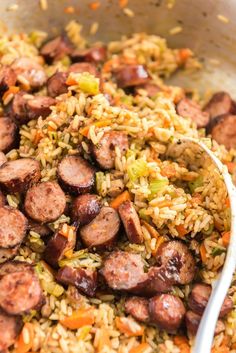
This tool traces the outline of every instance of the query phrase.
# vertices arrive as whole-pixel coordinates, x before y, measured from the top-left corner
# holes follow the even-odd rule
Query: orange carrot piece
[[[71,14],[75,13],[75,8],[72,6],[68,6],[64,8],[64,12],[67,14]]]
[[[78,85],[78,83],[75,79],[70,76],[69,76],[66,81],[66,85],[70,86],[74,85]]]
[[[95,321],[94,313],[94,309],[93,307],[89,307],[91,308],[76,310],[72,315],[61,320],[60,321],[61,324],[66,327],[72,330],[81,328],[81,327],[89,325],[93,325]]]
[[[181,65],[185,64],[188,59],[192,56],[192,53],[190,49],[186,48],[183,48],[179,50],[179,64]]]
[[[226,165],[230,174],[233,174],[236,168],[236,163],[234,162],[225,162],[224,164]]]
[[[25,353],[29,352],[33,345],[34,334],[33,325],[34,324],[29,323],[25,323],[23,328],[15,344],[15,348],[14,353]]]
[[[104,120],[96,122],[93,124],[94,126],[99,128],[100,127],[105,127],[110,125],[112,121],[109,119],[105,119],[107,120]],[[89,130],[92,125],[88,125],[84,127],[79,130],[80,134],[81,134],[86,137],[88,137]]]
[[[155,247],[154,251],[153,249],[152,252],[152,256],[156,256],[158,249],[162,243],[163,243],[167,240],[166,239],[164,236],[160,236],[157,240]]]
[[[225,201],[225,204],[227,208],[230,208],[230,200],[228,196]]]
[[[207,252],[204,244],[203,241],[201,245],[200,246],[200,250],[199,248],[201,257],[203,263],[206,263],[207,259]]]
[[[173,339],[175,345],[179,348],[181,353],[190,353],[190,348],[187,338],[183,336],[175,336]]]
[[[128,4],[128,0],[119,0],[119,6],[122,8],[126,7]]]
[[[117,327],[119,331],[125,334],[130,337],[133,336],[142,336],[144,332],[144,327],[135,322],[131,319],[126,317],[116,317],[115,322]],[[135,323],[135,327],[133,327],[134,325]]]
[[[189,231],[185,229],[184,225],[182,224],[179,225],[178,226],[177,224],[176,229],[180,237],[184,237],[185,235],[189,233]]]
[[[8,97],[7,96],[12,93],[15,94],[19,91],[19,87],[15,86],[10,86],[8,90],[4,93],[2,98],[4,102],[4,100]]]
[[[157,207],[162,208],[167,207],[171,207],[173,205],[172,201],[166,200],[162,200],[164,201],[159,201],[161,202],[157,203]]]
[[[128,352],[130,353],[145,353],[148,348],[149,350],[150,346],[148,343],[142,343],[137,346],[133,348]]]
[[[227,247],[229,245],[231,233],[230,231],[226,231],[228,232],[223,232],[222,235],[222,241],[224,246]]]
[[[110,206],[115,209],[119,209],[117,208],[124,202],[128,200],[131,200],[131,197],[129,191],[125,190],[127,191],[125,191],[120,194],[114,199],[111,201]]]
[[[145,226],[145,227],[148,231],[150,234],[152,238],[159,239],[160,235],[154,227],[149,224],[149,223],[144,220],[141,220],[141,224]]]
[[[91,2],[89,5],[90,9],[95,11],[96,10],[101,6],[101,5],[100,1],[93,1],[95,2]]]

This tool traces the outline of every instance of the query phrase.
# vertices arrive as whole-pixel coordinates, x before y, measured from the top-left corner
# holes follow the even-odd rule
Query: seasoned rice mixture
[[[228,168],[231,174],[235,173],[236,141],[235,135],[227,136],[223,126],[233,124],[235,104],[227,92],[216,93],[208,104],[203,97],[179,87],[167,86],[164,80],[179,70],[201,70],[201,65],[188,48],[170,49],[163,38],[142,33],[107,44],[95,43],[89,45],[81,35],[81,27],[74,20],[65,28],[67,33],[47,43],[46,33],[38,32],[0,37],[0,83],[1,103],[0,134],[0,247],[0,330],[0,351],[54,353],[113,353],[190,352],[192,342],[211,291],[211,286],[223,266],[230,235],[230,206],[226,188],[220,174],[200,150],[191,148],[188,144],[175,143],[182,135],[202,139]],[[212,353],[236,352],[236,293],[233,281],[217,326]],[[7,329],[9,337],[3,332]]]

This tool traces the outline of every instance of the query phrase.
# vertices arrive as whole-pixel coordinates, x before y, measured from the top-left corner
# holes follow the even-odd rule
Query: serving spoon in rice
[[[201,153],[203,158],[204,158],[203,154],[209,158],[217,168],[225,184],[230,202],[231,212],[231,235],[226,257],[222,271],[217,280],[214,282],[211,295],[201,320],[199,328],[193,344],[192,353],[210,353],[214,335],[215,328],[221,307],[232,281],[233,275],[236,268],[236,189],[232,182],[231,176],[229,174],[226,166],[224,166],[221,162],[207,146],[203,141],[188,137],[182,137],[177,140],[174,140],[171,149],[171,153],[178,151],[178,146],[181,146],[181,150],[176,153],[184,154],[187,149],[191,149],[196,156],[196,147]]]

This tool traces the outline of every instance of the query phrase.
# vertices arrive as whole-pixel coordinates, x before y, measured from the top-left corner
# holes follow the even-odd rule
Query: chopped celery
[[[206,230],[203,229],[202,232],[204,235],[211,235],[212,231],[213,233],[214,228],[214,224],[212,224],[214,223],[210,224],[208,229]]]
[[[149,186],[150,192],[151,190],[151,195],[149,196],[153,197],[166,186],[170,183],[169,182],[167,179],[162,179],[160,180],[154,180],[150,182]]]
[[[43,288],[46,292],[55,296],[56,297],[58,297],[62,295],[64,291],[64,288],[60,285],[55,282],[40,281]]]
[[[99,79],[88,73],[84,73],[80,75],[78,79],[78,83],[81,90],[85,93],[95,95],[99,93]]]
[[[121,97],[121,102],[128,105],[132,105],[133,101],[133,97],[130,95],[125,95]]]
[[[203,176],[199,176],[199,177],[195,179],[195,180],[188,183],[189,191],[190,189],[191,194],[193,194],[196,188],[201,187],[203,184]]]
[[[218,248],[214,248],[212,251],[211,255],[214,257],[218,255],[220,255],[225,252],[225,249]]]
[[[138,159],[136,160],[128,166],[127,170],[130,181],[132,182],[136,181],[139,177],[146,176],[148,171],[148,168],[147,163],[145,160],[141,159]]]
[[[145,209],[143,208],[144,209],[140,209],[139,212],[139,217],[144,220],[148,222],[152,221],[151,220],[151,217],[145,214]]]

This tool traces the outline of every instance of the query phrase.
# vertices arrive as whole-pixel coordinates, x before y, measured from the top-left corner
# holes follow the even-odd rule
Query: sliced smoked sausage
[[[211,119],[213,119],[218,116],[220,115],[227,114],[235,114],[236,112],[236,105],[235,103],[227,92],[225,92],[221,91],[214,94],[204,108],[204,111],[208,113],[209,114]]]
[[[66,55],[70,54],[72,50],[72,47],[68,39],[65,35],[63,35],[55,38],[49,41],[42,46],[40,50],[40,53],[45,59],[49,64],[62,58]]]
[[[94,296],[97,288],[97,272],[96,270],[84,269],[79,267],[75,268],[67,266],[65,266],[58,271],[57,277],[57,281],[64,284],[69,285],[73,285],[81,292],[91,297]]]
[[[128,149],[129,145],[128,143],[128,139],[127,135],[123,132],[115,131],[107,131],[109,132],[105,132],[98,145],[92,147],[92,151],[95,158],[100,167],[106,170],[107,169],[111,169],[115,167],[115,146],[119,147],[122,156],[123,155],[124,155]]]
[[[200,315],[202,315],[206,307],[211,294],[212,289],[210,285],[206,284],[202,284],[198,283],[200,284],[195,284],[188,299],[188,304],[191,310],[195,312]],[[222,305],[219,317],[223,317],[229,313],[233,308],[233,302],[231,298],[227,296],[226,297]]]
[[[0,151],[0,168],[6,161],[7,163],[7,159],[4,153]]]
[[[75,195],[81,194],[89,192],[93,188],[95,181],[95,170],[86,160],[79,156],[65,156],[59,164],[57,170],[58,178],[60,183],[65,190]]]
[[[20,247],[20,244],[16,245],[15,247],[11,248],[4,248],[0,247],[0,264],[1,264],[11,259],[15,256],[16,256]]]
[[[34,186],[27,191],[24,206],[26,213],[34,220],[43,223],[47,223],[52,222],[59,218],[63,213],[65,209],[66,205],[66,198],[64,193],[60,187],[56,182],[52,182],[48,181],[49,182],[42,182]]]
[[[23,158],[7,162],[0,167],[0,184],[6,191],[11,193],[20,192],[24,192],[35,183],[39,181],[40,177],[41,177],[40,166],[39,162],[33,159],[29,158]]]
[[[31,89],[38,89],[43,86],[46,82],[47,78],[47,76],[44,69],[35,59],[35,58],[24,57],[20,57],[13,62],[11,66],[12,68],[15,72],[17,76],[17,80],[21,83],[22,83],[20,76],[21,76],[27,81],[30,86]]]
[[[191,335],[195,336],[197,332],[201,320],[201,316],[190,310],[186,313],[185,317],[185,321],[187,329],[188,334]],[[215,331],[215,333],[213,334],[217,335],[224,331],[225,329],[225,325],[222,320],[218,320],[216,324]]]
[[[142,65],[126,65],[128,66],[123,66],[119,68],[118,68],[114,71],[114,75],[117,82],[118,86],[122,88],[131,87],[135,86],[142,85],[148,82],[150,78],[148,73],[144,66]]]
[[[186,311],[183,303],[180,298],[170,294],[162,294],[151,298],[149,301],[149,309],[150,319],[153,324],[157,325],[160,329],[164,329],[168,332],[173,332],[177,330],[180,326],[183,320]]]
[[[5,248],[13,248],[17,245],[21,244],[26,234],[27,227],[28,223],[26,217],[18,210],[14,208],[8,206],[0,207],[0,247]]]
[[[15,272],[12,267],[12,272],[9,272],[1,276],[0,281],[0,307],[6,312],[11,315],[17,315],[30,312],[30,310],[39,308],[43,301],[43,297],[42,290],[40,285],[39,280],[32,266],[30,265],[25,265],[23,270],[21,271],[17,268]]]
[[[0,338],[0,351],[4,353],[6,349],[14,344],[22,328],[23,324],[22,320],[20,316],[13,316],[9,315],[2,310],[0,310],[0,333],[1,331]]]
[[[100,211],[96,217],[88,224],[84,226],[80,229],[80,236],[82,240],[86,247],[100,249],[104,249],[112,247],[116,241],[118,232],[120,227],[120,221],[117,211],[110,207],[102,207]]]
[[[80,73],[87,72],[94,76],[99,77],[99,74],[97,70],[95,65],[91,63],[75,63],[70,66],[68,70],[68,73]]]
[[[107,50],[105,46],[93,46],[93,47],[86,49],[77,49],[73,50],[70,56],[73,62],[81,62],[85,61],[86,62],[90,62],[99,63],[105,61],[106,59],[107,54]]]
[[[211,134],[212,138],[219,144],[223,144],[227,149],[236,148],[236,115],[226,114],[217,117],[211,120],[210,124],[208,125],[207,132]]]
[[[196,271],[196,264],[192,254],[185,244],[180,241],[175,240],[171,241],[162,243],[158,249],[156,256],[157,263],[160,265],[165,266],[168,264],[170,271],[173,270],[172,277],[176,284],[186,284],[191,283],[195,275]],[[171,278],[171,271],[170,276]]]
[[[58,96],[67,92],[68,90],[68,85],[66,85],[66,81],[68,76],[68,73],[64,72],[58,72],[58,71],[50,77],[47,82],[47,91],[49,96],[54,98]]]
[[[6,153],[8,152],[17,145],[18,141],[18,130],[16,124],[8,117],[0,117],[0,151]]]
[[[141,322],[145,322],[145,323],[149,321],[149,304],[148,299],[140,297],[130,297],[125,301],[125,305],[124,305],[126,313],[132,315],[136,320]]]
[[[2,94],[10,88],[10,86],[15,86],[16,81],[17,77],[15,72],[11,67],[6,65],[7,66],[2,66],[0,69],[0,94]]]
[[[85,225],[91,222],[99,213],[101,209],[101,202],[98,196],[94,194],[86,194],[78,196],[73,202],[72,205],[72,211],[71,209],[72,217],[73,221],[78,221],[80,225]]]
[[[6,203],[6,198],[4,194],[3,194],[1,190],[0,191],[0,207],[3,207]]]
[[[194,101],[187,98],[184,98],[180,100],[180,101],[177,105],[176,109],[178,114],[179,115],[185,118],[189,118],[194,122],[195,122],[198,128],[201,128],[206,127],[209,122],[210,118],[209,113],[206,111],[202,111],[200,105]]]
[[[126,233],[129,240],[132,243],[140,244],[143,243],[143,235],[139,218],[137,213],[131,201],[127,200],[120,205],[118,209],[121,219],[125,228]]]

